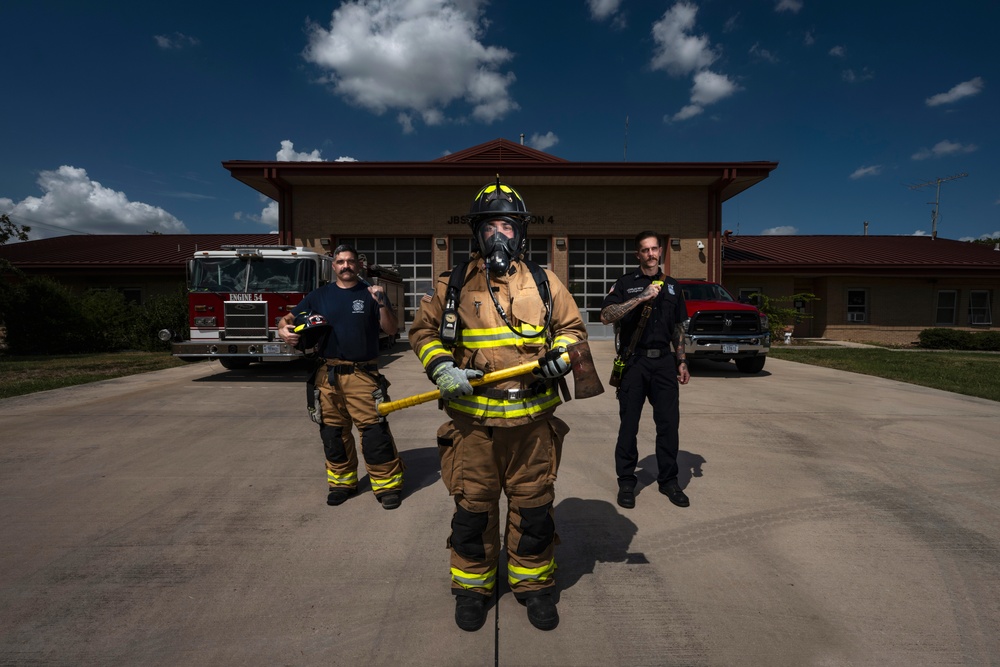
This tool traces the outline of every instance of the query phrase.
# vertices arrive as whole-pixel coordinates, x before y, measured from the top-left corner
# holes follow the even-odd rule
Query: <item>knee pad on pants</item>
[[[488,512],[474,513],[458,505],[452,520],[452,533],[450,542],[453,549],[459,556],[471,560],[485,560],[486,552],[483,535],[487,528],[489,517]]]
[[[552,506],[551,502],[539,507],[531,508],[518,507],[518,512],[521,517],[520,527],[521,534],[515,554],[521,556],[532,556],[542,554],[554,540],[555,526],[549,511]]]
[[[387,423],[381,422],[361,429],[361,442],[364,459],[369,464],[383,464],[392,461],[396,456],[394,449],[392,437]]]
[[[343,427],[324,424],[320,426],[320,435],[323,443],[326,459],[335,463],[347,463],[348,457],[343,442]]]

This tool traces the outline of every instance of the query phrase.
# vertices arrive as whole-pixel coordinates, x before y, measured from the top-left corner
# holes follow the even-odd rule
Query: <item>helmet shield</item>
[[[473,250],[480,252],[491,272],[497,276],[505,274],[509,269],[511,263],[521,255],[526,245],[527,228],[532,214],[527,211],[524,201],[514,189],[500,182],[498,177],[496,182],[483,187],[475,197],[467,218],[473,233]]]
[[[305,351],[324,343],[327,336],[332,329],[323,315],[309,311],[304,311],[296,314],[291,331],[299,335],[299,339],[295,346],[299,351]]]

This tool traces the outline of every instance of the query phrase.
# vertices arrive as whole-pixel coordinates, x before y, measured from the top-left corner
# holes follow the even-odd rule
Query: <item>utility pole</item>
[[[930,185],[936,185],[936,197],[934,202],[927,202],[934,204],[934,208],[932,212],[932,231],[931,233],[932,239],[936,239],[937,233],[937,226],[940,196],[940,188],[942,183],[966,177],[969,175],[965,172],[947,177],[941,177],[919,184],[909,186],[910,190],[915,190],[923,188]]]

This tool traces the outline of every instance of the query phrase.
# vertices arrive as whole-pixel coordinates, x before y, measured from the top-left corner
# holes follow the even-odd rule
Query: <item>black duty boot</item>
[[[391,510],[400,507],[401,503],[401,494],[398,492],[388,492],[381,495],[377,498],[385,510]]]
[[[676,480],[671,480],[659,486],[659,491],[668,497],[669,500],[678,507],[687,507],[691,504],[688,497],[683,491]]]
[[[617,504],[621,507],[628,509],[635,508],[635,496],[634,489],[626,486],[620,486],[617,498]]]
[[[356,489],[352,488],[335,488],[330,490],[327,499],[327,504],[331,506],[336,506],[343,503],[350,497],[356,493]]]
[[[477,595],[456,595],[456,601],[455,620],[458,627],[463,630],[472,632],[480,629],[485,623],[487,615],[486,606],[487,598]]]
[[[558,624],[559,618],[555,602],[551,594],[545,594],[527,598],[525,602],[529,622],[538,629],[547,631],[555,628]]]

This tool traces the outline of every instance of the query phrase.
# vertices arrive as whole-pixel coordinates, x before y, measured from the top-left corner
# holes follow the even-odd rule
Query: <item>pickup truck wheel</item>
[[[759,372],[763,369],[766,360],[766,356],[755,356],[751,357],[737,358],[735,361],[737,367],[740,372],[750,374]]]
[[[221,365],[228,370],[234,370],[245,369],[249,367],[252,359],[244,358],[220,357],[219,360]]]

